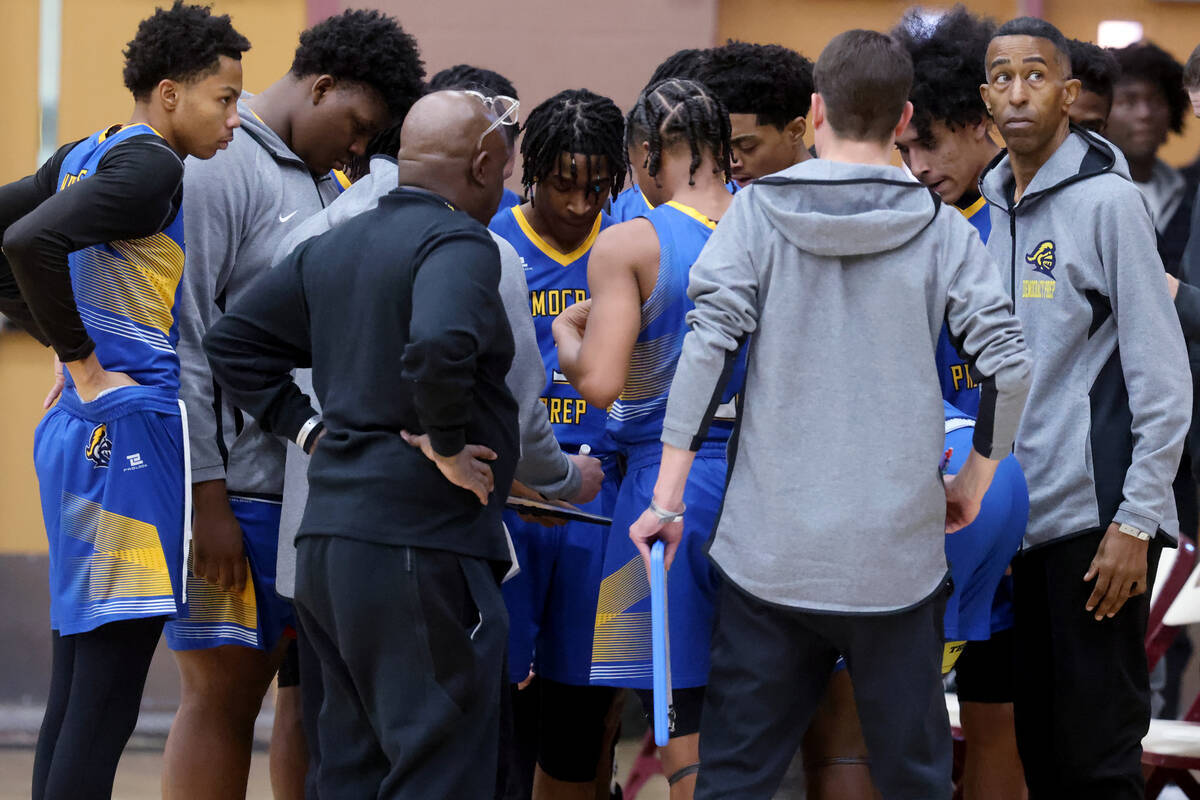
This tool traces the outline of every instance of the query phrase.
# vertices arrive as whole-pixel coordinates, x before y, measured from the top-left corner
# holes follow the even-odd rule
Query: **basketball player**
[[[604,231],[594,246],[587,274],[592,299],[570,306],[553,324],[561,369],[582,397],[592,406],[610,407],[608,432],[627,455],[628,467],[613,514],[613,531],[626,531],[647,503],[657,469],[665,403],[685,330],[689,268],[733,199],[725,185],[729,180],[729,119],[720,101],[699,83],[670,78],[644,89],[626,120],[626,141],[637,182],[654,208],[643,216]],[[716,577],[702,549],[723,496],[726,466],[725,447],[732,429],[732,410],[725,408],[703,444],[686,493],[690,511],[680,557],[672,571],[669,612],[676,721],[669,743],[661,753],[673,800],[691,797],[698,768],[699,711],[708,671],[709,634]],[[649,710],[651,679],[650,641],[639,621],[648,616],[649,586],[643,562],[627,536],[610,535],[597,611],[591,673],[592,683],[635,688]]]
[[[582,509],[611,518],[620,480],[615,443],[607,436],[605,407],[589,405],[567,381],[559,367],[551,329],[552,320],[568,306],[589,297],[587,278],[589,254],[598,236],[611,224],[602,206],[619,192],[625,177],[624,118],[617,106],[609,99],[584,89],[561,91],[530,112],[522,141],[523,185],[530,199],[521,205],[499,211],[489,227],[514,246],[524,266],[531,311],[545,368],[545,402],[558,442],[570,453],[586,448],[604,464],[605,478],[600,495]],[[523,710],[534,705],[537,763],[532,792],[536,798],[591,798],[604,745],[605,718],[617,692],[609,687],[589,686],[595,613],[608,535],[606,527],[575,522],[547,528],[506,511],[505,521],[515,546],[522,572],[502,586],[510,618],[508,655],[510,682],[520,685],[532,671],[537,677],[525,691],[537,698],[514,698],[517,730],[523,730]]]
[[[708,51],[699,49],[682,49],[667,57],[654,71],[646,86],[650,86],[670,78],[697,80],[697,76]],[[654,207],[635,181],[623,190],[613,202],[609,213],[614,223],[624,222],[644,214]],[[630,152],[629,163],[633,164],[636,160],[642,158],[641,154]]]
[[[275,592],[285,443],[234,406],[215,383],[201,345],[204,334],[269,266],[282,237],[337,196],[341,189],[329,174],[363,153],[370,138],[402,115],[421,94],[424,73],[415,41],[395,20],[377,11],[355,10],[332,17],[302,33],[290,71],[260,93],[237,104],[241,127],[227,151],[211,161],[189,160],[185,174],[188,255],[181,292],[180,319],[181,396],[189,410],[195,516],[188,614],[168,623],[165,632],[181,672],[181,700],[164,753],[164,795],[169,798],[227,798],[245,794],[255,720],[290,639],[284,635],[294,621],[290,603]]]
[[[734,183],[742,187],[753,180],[782,170],[811,157],[804,139],[813,90],[811,61],[793,50],[777,45],[763,45],[732,41],[724,45],[710,50],[698,68],[696,79],[720,98],[730,114],[732,172]]]
[[[1069,109],[1072,123],[1104,136],[1114,97],[1114,85],[1120,74],[1120,67],[1111,51],[1090,42],[1072,39],[1068,44],[1073,77],[1079,79],[1081,83],[1079,95]]]
[[[185,255],[181,205],[184,156],[207,159],[229,145],[239,122],[235,109],[242,84],[240,57],[250,43],[233,29],[228,16],[213,16],[207,8],[177,3],[143,21],[125,53],[124,82],[135,98],[131,119],[64,146],[32,176],[0,188],[0,225],[6,258],[0,258],[0,308],[55,351],[65,368],[65,388],[36,431],[34,452],[49,543],[53,661],[50,694],[35,756],[33,798],[108,798],[118,760],[136,722],[146,673],[165,619],[183,611],[183,534],[190,514],[186,500],[186,427],[178,399],[180,372],[176,307]]]

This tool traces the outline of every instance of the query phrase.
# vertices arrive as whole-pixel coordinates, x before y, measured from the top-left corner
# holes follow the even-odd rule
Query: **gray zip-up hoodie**
[[[518,402],[521,454],[515,478],[550,498],[568,498],[579,492],[581,476],[559,446],[540,396],[545,387],[545,371],[529,309],[528,290],[519,256],[507,241],[492,232],[501,256],[500,291],[514,339],[514,359],[505,381]],[[369,173],[357,181],[323,211],[311,217],[288,234],[278,245],[272,263],[279,263],[301,243],[377,206],[381,197],[398,187],[398,170],[395,160],[386,156],[376,156],[371,159]],[[294,538],[302,518],[308,495],[307,474],[308,457],[297,444],[288,447],[276,578],[278,591],[286,596],[293,596],[295,560]],[[311,398],[315,398],[311,383],[311,370],[297,370],[296,383]]]
[[[840,613],[888,613],[921,603],[942,587],[948,569],[944,549],[945,498],[939,465],[944,439],[944,412],[935,365],[935,346],[944,320],[981,384],[981,407],[973,445],[984,456],[999,458],[1009,451],[1028,388],[1032,362],[997,271],[970,222],[897,168],[810,160],[753,184],[739,192],[691,270],[688,293],[695,303],[669,399],[662,441],[676,447],[695,448],[721,391],[722,374],[745,336],[751,336],[739,428],[730,446],[730,472],[724,503],[708,552],[728,580],[764,601],[805,610]]]
[[[1152,222],[1144,200],[1130,179],[1124,157],[1104,139],[1076,128],[1035,175],[1019,203],[1013,203],[1013,177],[1007,154],[1003,154],[981,175],[981,189],[991,208],[992,228],[987,248],[998,263],[1036,361],[1028,406],[1016,438],[1015,453],[1027,476],[1031,507],[1025,545],[1032,548],[1118,521],[1148,532],[1177,533],[1172,486],[1191,416],[1191,381],[1180,323],[1167,291]]]
[[[188,157],[184,174],[186,257],[178,310],[181,396],[187,407],[193,483],[225,478],[229,493],[280,498],[283,488],[284,445],[277,437],[263,433],[251,417],[231,405],[213,379],[201,343],[205,333],[228,306],[269,266],[282,237],[338,194],[336,185],[330,177],[314,178],[304,163],[244,103],[239,101],[240,126],[228,148],[207,161]]]

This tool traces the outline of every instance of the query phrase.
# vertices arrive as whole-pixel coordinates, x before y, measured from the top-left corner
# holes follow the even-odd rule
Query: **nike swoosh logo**
[[[278,218],[280,223],[285,223],[297,214],[299,210],[296,210],[285,216],[280,214]]]

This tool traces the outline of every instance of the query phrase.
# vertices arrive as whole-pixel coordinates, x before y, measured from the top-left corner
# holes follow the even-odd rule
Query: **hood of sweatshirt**
[[[278,161],[298,165],[307,171],[307,167],[301,158],[292,151],[282,140],[249,106],[245,101],[254,95],[244,92],[238,102],[238,112],[242,131],[248,134]]]
[[[941,202],[937,195],[896,167],[855,164],[811,159],[752,183],[757,204],[785,238],[803,251],[826,257],[856,256],[886,252],[906,244],[933,222]]]
[[[1127,161],[1117,148],[1100,136],[1077,126],[1072,125],[1065,141],[1036,173],[1018,204],[1012,202],[1015,184],[1008,151],[1003,151],[985,169],[980,177],[980,192],[989,204],[1001,209],[1011,210],[1017,204],[1023,209],[1058,190],[1083,180],[1110,173],[1131,181]]]

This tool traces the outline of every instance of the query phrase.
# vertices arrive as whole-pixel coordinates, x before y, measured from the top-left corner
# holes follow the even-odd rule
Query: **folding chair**
[[[1200,696],[1196,697],[1183,720],[1151,720],[1149,731],[1143,741],[1142,766],[1146,778],[1145,799],[1152,800],[1158,797],[1167,785],[1174,784],[1191,800],[1200,800],[1200,783],[1191,775],[1191,770],[1200,770]],[[1158,577],[1161,590],[1157,585],[1153,595],[1146,643],[1148,663],[1151,669],[1158,663],[1183,625],[1200,622],[1200,567],[1196,567],[1196,546],[1186,539],[1182,539],[1178,551],[1164,551],[1164,557],[1172,552],[1174,563],[1164,572],[1161,561]]]

